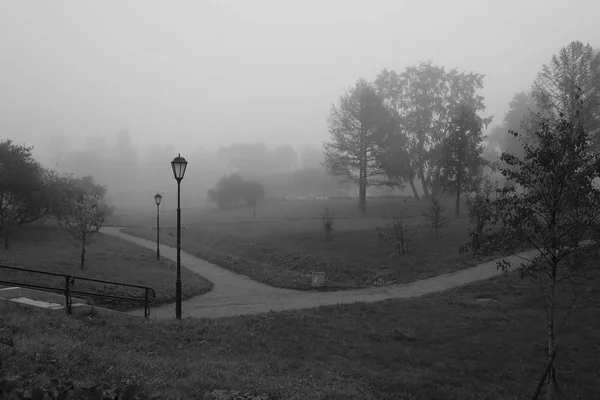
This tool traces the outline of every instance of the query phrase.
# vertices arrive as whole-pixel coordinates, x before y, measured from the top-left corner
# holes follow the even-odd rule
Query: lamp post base
[[[180,320],[182,315],[182,309],[181,305],[182,299],[182,288],[181,281],[177,281],[176,284],[176,317],[179,321]]]

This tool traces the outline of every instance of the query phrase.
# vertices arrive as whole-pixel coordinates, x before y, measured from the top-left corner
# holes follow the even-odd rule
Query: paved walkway
[[[237,274],[181,251],[181,266],[200,275],[213,283],[213,291],[182,301],[182,317],[214,318],[255,314],[268,312],[318,307],[318,306],[360,302],[374,302],[388,299],[416,297],[441,291],[466,284],[500,275],[494,260],[474,267],[406,284],[399,284],[361,289],[326,292],[310,292],[272,287],[252,280],[245,276]],[[103,227],[100,232],[116,236],[152,250],[156,250],[156,242],[147,240],[123,233],[118,227]],[[151,319],[166,319],[174,317],[176,305],[170,304],[151,309]],[[160,244],[161,256],[176,262],[176,248]],[[534,253],[530,251],[519,255],[526,257]],[[143,310],[136,310],[131,313],[143,315]],[[517,256],[507,258],[517,262]]]

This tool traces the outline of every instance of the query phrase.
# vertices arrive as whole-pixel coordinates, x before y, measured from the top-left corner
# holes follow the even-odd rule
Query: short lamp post
[[[177,182],[177,269],[176,292],[176,318],[181,319],[182,310],[181,309],[182,296],[181,279],[181,263],[180,259],[181,245],[181,220],[180,197],[180,184],[184,176],[188,162],[179,154],[171,163],[174,175]]]
[[[256,217],[256,204],[257,190],[253,190],[254,207],[253,208],[253,219],[257,218]]]
[[[160,260],[159,238],[159,226],[160,228],[159,221],[159,210],[162,198],[162,196],[159,192],[154,197],[156,205],[157,205],[157,260]]]
[[[99,224],[99,203],[100,195],[101,194],[97,193],[93,196],[96,200],[96,231],[98,232],[100,227]]]

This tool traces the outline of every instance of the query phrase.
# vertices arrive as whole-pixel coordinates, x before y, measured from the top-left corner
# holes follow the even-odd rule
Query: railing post
[[[147,288],[145,288],[145,318],[149,318],[150,314],[149,303],[149,289]]]
[[[70,276],[65,276],[65,294],[66,302],[67,314],[71,314],[72,313],[71,306],[70,285]]]

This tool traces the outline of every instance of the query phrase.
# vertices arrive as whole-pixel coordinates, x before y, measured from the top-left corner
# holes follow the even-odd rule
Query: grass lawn
[[[371,200],[370,216],[360,217],[354,210],[354,201],[286,202],[274,205],[281,218],[275,218],[275,211],[270,210],[267,218],[260,216],[256,220],[239,218],[249,210],[214,210],[210,214],[189,211],[183,215],[182,247],[185,251],[256,280],[273,286],[305,290],[312,289],[310,280],[312,271],[323,271],[326,275],[325,289],[339,289],[371,286],[377,281],[387,283],[405,283],[476,265],[475,259],[463,264],[464,256],[458,253],[459,248],[467,242],[469,222],[466,216],[455,218],[447,211],[448,225],[440,230],[439,239],[429,230],[427,218],[422,215],[427,210],[428,202],[394,200]],[[380,242],[376,228],[387,226],[389,216],[404,214],[411,241],[408,254],[400,256]],[[319,214],[326,205],[338,218],[334,224],[333,241],[326,241]],[[149,221],[144,227],[127,228],[124,232],[151,240],[155,239],[156,231],[149,228],[156,224]],[[176,228],[161,228],[161,242],[172,246],[176,245]],[[452,210],[453,199],[443,199],[446,210]]]
[[[53,377],[88,384],[101,381],[112,384],[138,383],[164,397],[202,398],[204,392],[218,389],[247,391],[253,394],[268,394],[273,399],[361,399],[413,399],[508,400],[529,398],[545,364],[545,313],[540,306],[535,286],[510,275],[420,299],[392,300],[379,303],[321,307],[317,309],[214,320],[152,321],[117,322],[100,318],[69,318],[11,310],[0,319],[5,335],[13,335],[15,348],[0,347],[6,377],[18,379],[25,384],[44,382]],[[598,371],[600,322],[595,308],[574,313],[564,329],[557,358],[557,375],[563,395],[561,399],[596,399],[600,380]],[[579,291],[597,300],[600,295],[600,276],[583,283]],[[558,293],[566,301],[569,288]],[[481,297],[496,301],[477,301]]]
[[[156,292],[155,305],[175,302],[175,290],[176,268],[173,262],[163,259],[157,261],[155,252],[109,235],[96,235],[86,250],[86,259],[83,271],[80,267],[80,248],[74,245],[64,231],[57,227],[33,226],[25,226],[13,229],[9,249],[0,248],[0,265],[12,266],[117,282],[152,287]],[[64,282],[61,278],[4,269],[0,269],[3,280],[15,282],[24,282],[46,286],[64,287]],[[121,296],[139,295],[143,299],[143,290],[76,280],[72,289]],[[183,287],[183,298],[189,298],[209,291],[213,284],[188,270],[182,269],[182,278],[185,283]],[[139,303],[134,303],[117,300],[91,298],[94,303],[100,306],[121,310],[144,307]]]

